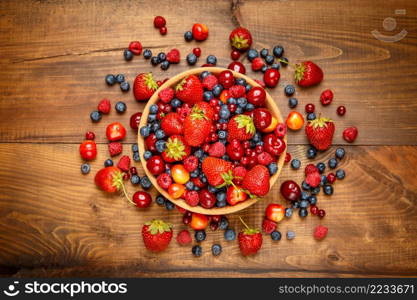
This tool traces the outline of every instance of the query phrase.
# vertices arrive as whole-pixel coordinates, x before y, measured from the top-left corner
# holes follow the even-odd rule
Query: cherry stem
[[[296,67],[296,65],[288,62],[289,61],[286,61],[282,59],[278,58],[277,60],[282,63],[285,64],[289,65],[290,66],[295,69]]]
[[[119,182],[122,188],[123,193],[126,198],[127,199],[129,203],[135,206],[136,206],[135,204],[130,198],[126,190],[125,186],[123,182],[123,180],[122,178]]]
[[[240,216],[238,216],[243,225],[247,228],[246,229],[250,230],[250,228],[248,226],[243,220]]]

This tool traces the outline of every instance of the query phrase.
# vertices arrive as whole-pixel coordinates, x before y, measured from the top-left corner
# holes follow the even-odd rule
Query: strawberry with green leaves
[[[228,141],[233,141],[231,140],[236,139],[242,141],[251,139],[254,135],[256,131],[253,120],[250,116],[242,114],[241,114],[233,116],[228,123],[227,129],[228,131]]]
[[[184,137],[187,144],[194,147],[201,146],[210,133],[211,127],[211,119],[206,115],[205,111],[198,106],[199,105],[194,105],[190,114],[185,118],[184,123]]]
[[[319,66],[314,63],[310,61],[305,61],[295,66],[295,80],[298,85],[302,87],[308,87],[313,86],[318,84],[322,81],[324,76],[323,72]]]
[[[165,115],[161,121],[161,127],[164,131],[166,135],[170,136],[171,135],[182,135],[184,130],[183,123],[179,114],[175,112],[171,112],[166,115],[166,116]]]
[[[197,76],[193,75],[189,75],[189,76],[185,78],[179,83],[177,85],[175,89],[176,91],[176,97],[183,102],[193,104],[199,102],[203,100],[203,87],[201,82]]]
[[[251,34],[248,29],[241,27],[239,27],[234,29],[231,33],[229,37],[230,43],[232,47],[242,52],[248,50],[252,44],[252,38]]]
[[[326,150],[331,146],[333,137],[335,131],[335,127],[334,123],[331,119],[323,117],[318,117],[318,118],[308,122],[307,126],[305,128],[305,132],[310,144],[314,146],[318,150],[322,151]]]
[[[245,227],[238,235],[238,239],[240,251],[241,251],[242,255],[246,256],[255,254],[261,249],[262,243],[263,241],[261,232],[257,229],[249,228],[243,220],[239,217],[240,220]]]
[[[237,204],[246,200],[248,196],[241,188],[233,184],[234,185],[229,186],[227,190],[226,197],[226,201],[227,201],[229,205],[233,206]]]
[[[230,183],[233,178],[232,173],[232,163],[219,158],[211,157],[209,156],[204,159],[202,163],[202,170],[206,177],[210,185],[217,186]]]
[[[268,170],[266,166],[260,165],[256,165],[246,173],[242,183],[242,187],[246,190],[250,192],[250,194],[257,196],[264,196],[269,192],[270,188],[270,175]]]
[[[142,236],[145,247],[149,250],[153,252],[161,252],[167,248],[172,238],[173,234],[172,225],[161,220],[153,220],[144,224],[142,231]]]
[[[153,77],[152,73],[142,73],[136,76],[133,87],[133,92],[135,97],[137,101],[145,101],[149,100],[149,99],[158,88],[158,86],[156,82]]]
[[[109,193],[113,193],[121,190],[123,185],[123,175],[120,169],[112,166],[113,167],[107,167],[100,170],[96,173],[95,178],[95,182],[96,186],[100,188],[102,190]]]
[[[162,153],[162,157],[165,161],[169,163],[172,162],[181,161],[189,156],[191,151],[191,147],[186,143],[183,136],[179,135],[171,135],[167,140],[166,145],[166,149]]]

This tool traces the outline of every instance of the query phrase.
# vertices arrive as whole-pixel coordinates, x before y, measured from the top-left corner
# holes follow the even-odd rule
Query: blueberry
[[[192,247],[192,254],[197,257],[200,257],[202,254],[202,247],[198,245],[196,245]]]
[[[147,122],[148,120],[148,124],[149,123],[156,121],[156,114],[149,114],[148,117]]]
[[[214,96],[212,92],[210,91],[205,91],[203,94],[203,98],[205,101],[209,101],[214,98]]]
[[[197,56],[193,53],[191,53],[187,55],[186,59],[188,64],[191,65],[195,65],[197,62]]]
[[[223,130],[221,130],[217,132],[219,139],[226,139],[227,135],[227,132]]]
[[[203,230],[199,230],[195,231],[195,232],[194,236],[197,242],[201,242],[205,240],[206,238],[206,232]]]
[[[228,241],[232,241],[236,239],[236,234],[234,230],[230,228],[226,230],[224,234],[224,238]]]
[[[228,228],[229,224],[227,217],[223,216],[222,216],[220,221],[219,226],[220,229],[225,230]]]
[[[132,157],[135,162],[139,162],[140,161],[140,157],[139,152],[134,152]]]
[[[226,193],[224,192],[219,192],[216,194],[216,198],[218,202],[219,201],[222,202],[226,200]]]
[[[160,130],[160,124],[156,122],[152,124],[151,127],[151,131],[154,132],[156,132],[159,128]]]
[[[276,63],[273,63],[271,66],[272,70],[273,69],[279,70],[280,68],[280,64]]]
[[[211,74],[209,71],[202,71],[204,72],[200,73],[199,77],[202,82],[204,79],[205,78]]]
[[[207,56],[206,60],[207,64],[217,65],[215,64],[217,64],[217,60],[216,56],[212,55],[208,55],[210,56]]]
[[[237,100],[235,98],[231,97],[228,99],[227,100],[227,104],[236,104],[237,102]]]
[[[162,62],[160,68],[165,71],[165,70],[169,70],[168,69],[170,65],[170,64],[169,62],[165,60],[165,61]]]
[[[214,194],[218,191],[217,188],[211,185],[210,186],[209,184],[207,188],[209,192]]]
[[[254,49],[250,49],[247,54],[247,57],[250,62],[252,62],[255,58],[259,56],[258,51]]]
[[[265,60],[266,64],[271,65],[273,64],[275,59],[274,60],[274,56],[270,55],[267,55],[265,58]]]
[[[323,187],[323,191],[325,195],[332,195],[333,193],[333,187],[331,185],[327,184],[326,183]]]
[[[136,143],[134,144],[132,144],[131,148],[132,152],[138,152],[139,151],[138,144]]]
[[[120,88],[122,92],[128,92],[130,89],[130,84],[127,82],[123,82],[120,84]]]
[[[158,195],[155,200],[157,204],[161,206],[164,205],[165,205],[166,198],[161,195]]]
[[[245,79],[243,78],[236,78],[235,80],[235,84],[238,85],[246,86],[247,83]]]
[[[164,52],[160,52],[160,54],[159,52],[157,56],[159,60],[161,62],[162,62],[166,60],[166,54]]]
[[[221,93],[223,90],[223,86],[220,84],[216,84],[213,88],[212,90],[213,94],[215,97],[219,97]]]
[[[152,56],[152,51],[149,49],[145,49],[143,52],[143,57],[146,59],[150,59]]]
[[[192,181],[188,181],[185,185],[186,189],[189,190],[193,190],[195,185],[194,184]]]
[[[124,59],[127,61],[129,61],[133,59],[133,54],[130,50],[126,49],[123,54],[124,55]]]
[[[193,35],[191,31],[188,31],[184,33],[184,37],[185,41],[186,41],[188,42],[193,40]]]
[[[295,87],[293,85],[289,84],[290,85],[286,85],[284,89],[284,91],[286,96],[292,96],[295,92]]]
[[[82,174],[88,174],[90,172],[90,168],[91,169],[89,164],[87,163],[85,163],[81,165],[81,170]]]
[[[181,106],[182,103],[179,99],[175,98],[171,100],[171,105],[173,108],[177,108]]]
[[[253,87],[249,84],[248,83],[245,87],[245,90],[247,94],[251,89]]]
[[[237,99],[237,105],[240,107],[245,108],[248,103],[247,100],[247,98],[241,97]]]
[[[288,104],[290,108],[295,108],[298,104],[298,99],[293,97],[291,97],[290,99],[289,97]]]
[[[199,149],[194,152],[194,156],[198,157],[196,158],[201,158],[203,156],[204,152],[202,149]]]
[[[212,245],[212,252],[213,256],[219,256],[221,254],[222,250],[222,249],[221,245],[217,244],[213,244],[215,245]]]
[[[300,207],[303,208],[307,208],[309,204],[310,203],[306,200],[302,200],[301,202],[300,200]]]
[[[153,56],[151,59],[151,63],[154,67],[155,66],[159,64],[159,60],[157,56]]]
[[[288,59],[284,57],[283,56],[280,60],[280,64],[284,67],[288,66]]]
[[[110,86],[114,85],[116,83],[116,79],[114,75],[110,74],[108,74],[107,76],[106,74],[105,80],[106,84]]]
[[[284,48],[281,46],[278,45],[274,47],[273,50],[273,55],[278,58],[281,58],[284,52]]]
[[[118,113],[123,113],[125,112],[127,107],[125,103],[121,101],[120,101],[116,103],[115,108]]]
[[[208,181],[206,175],[205,177],[205,173],[204,175],[203,173],[199,175],[200,181],[204,184],[208,183],[206,182]]]
[[[150,151],[145,151],[144,154],[145,155],[143,155],[145,160],[149,160],[152,156],[152,152]]]
[[[345,157],[345,152],[344,148],[337,148],[336,151],[336,157],[339,159],[343,159],[344,155]]]
[[[320,174],[322,174],[325,170],[326,166],[323,162],[319,162],[316,166]]]
[[[230,112],[227,106],[224,106],[220,109],[219,114],[220,118],[224,119],[228,119],[230,116]]]
[[[152,104],[149,109],[149,112],[152,114],[156,114],[158,111],[158,105],[154,104]]]
[[[156,140],[155,146],[157,151],[160,153],[164,152],[164,151],[166,148],[166,141],[162,140],[158,140],[157,142]]]
[[[305,208],[300,208],[299,212],[298,212],[300,217],[303,218],[307,216],[308,214],[308,210]]]
[[[307,120],[311,120],[309,121],[314,120],[316,119],[316,116],[314,112],[310,113],[308,113],[307,116]]]
[[[272,164],[271,162],[268,166],[269,173],[271,176],[277,173],[278,169],[278,167],[276,163],[274,161]]]
[[[314,195],[312,195],[308,197],[308,200],[311,205],[313,205],[317,204],[317,197]]]
[[[321,175],[321,179],[320,186],[322,186],[327,183],[327,179],[326,175]]]
[[[281,233],[278,231],[273,231],[270,235],[272,240],[277,241],[281,240]]]
[[[296,201],[292,203],[292,208],[295,209],[299,208],[300,206],[300,202]]]
[[[315,158],[317,154],[317,150],[313,147],[309,147],[307,150],[307,158],[312,159],[314,159]]]
[[[320,186],[317,187],[313,188],[312,187],[311,191],[310,191],[312,195],[315,195],[319,194],[320,190]]]
[[[302,191],[301,193],[300,200],[308,200],[309,196],[309,195],[306,191]]]
[[[242,114],[243,112],[243,108],[241,107],[237,107],[235,113],[236,114]]]
[[[266,58],[266,56],[267,56],[269,52],[268,49],[264,48],[260,51],[260,55],[262,58]]]
[[[197,169],[191,172],[190,173],[191,178],[197,178],[199,175],[199,170]]]
[[[156,140],[157,139],[159,140],[165,138],[165,133],[162,129],[158,129],[155,133]]]
[[[331,158],[328,162],[328,165],[330,169],[335,169],[337,167],[338,163],[338,162],[335,158]]]
[[[299,169],[301,165],[301,164],[300,160],[296,159],[293,159],[291,162],[291,167],[294,169]]]
[[[217,201],[216,203],[216,207],[221,208],[226,206],[227,204],[227,202],[225,201]]]
[[[93,111],[92,113],[91,111],[90,118],[93,122],[99,122],[101,120],[102,116],[102,114],[98,111]]]
[[[295,238],[295,232],[291,231],[287,231],[287,232],[286,236],[288,240],[291,240]]]
[[[254,110],[255,107],[254,106],[252,103],[248,103],[245,108],[246,111],[250,111]]]
[[[224,145],[228,144],[227,143],[227,139],[219,139],[219,142],[223,144]]]
[[[293,209],[291,208],[286,208],[285,211],[285,217],[289,218],[291,217],[293,213]]]
[[[165,208],[169,211],[173,210],[174,208],[175,210],[175,206],[171,201],[167,200],[165,202]]]
[[[263,73],[265,73],[267,71],[268,67],[269,66],[266,65],[262,66],[261,71]]]
[[[132,175],[130,179],[131,183],[135,185],[139,184],[140,182],[140,177],[137,175]]]
[[[340,169],[336,171],[336,177],[340,180],[344,179],[345,177],[345,171],[342,169]]]
[[[116,82],[119,83],[125,82],[125,76],[122,74],[117,74],[116,77]]]
[[[262,140],[262,136],[261,133],[257,132],[256,132],[253,137],[252,139],[254,142],[258,142]]]
[[[113,164],[113,160],[109,159],[108,159],[104,161],[104,166],[107,167],[113,166],[114,162]]]
[[[146,175],[142,177],[140,183],[143,189],[147,190],[148,189],[152,186],[152,184],[148,177]]]
[[[303,181],[302,184],[302,189],[306,191],[310,190],[311,187],[310,186],[306,181]]]

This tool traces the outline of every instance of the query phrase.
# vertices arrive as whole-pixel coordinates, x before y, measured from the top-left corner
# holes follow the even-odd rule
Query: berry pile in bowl
[[[230,70],[216,67],[202,67],[181,73],[162,84],[149,100],[144,110],[139,126],[138,145],[144,170],[152,183],[160,193],[175,204],[191,212],[209,215],[222,215],[236,212],[248,207],[267,194],[278,178],[286,157],[286,126],[279,110],[272,98],[258,83],[244,75]],[[134,90],[154,89],[155,83],[151,77],[145,78],[138,77],[134,84],[144,88]],[[142,95],[135,94],[136,99],[141,99]]]

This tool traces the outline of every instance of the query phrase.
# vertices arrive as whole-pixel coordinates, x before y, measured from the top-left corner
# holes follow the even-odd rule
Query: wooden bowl
[[[244,209],[252,205],[261,198],[248,199],[233,206],[226,206],[222,208],[212,207],[214,208],[207,209],[200,206],[192,207],[187,204],[183,199],[172,199],[167,192],[158,185],[156,179],[149,171],[146,166],[146,162],[143,156],[145,151],[144,138],[138,133],[138,140],[139,152],[141,156],[141,162],[145,172],[156,189],[165,197],[177,205],[189,211],[207,215],[222,215],[234,213]],[[208,71],[214,74],[218,74],[227,69],[216,67],[203,67],[201,68],[197,68],[183,72],[171,78],[163,84],[158,89],[149,100],[145,108],[144,109],[139,128],[146,125],[150,106],[158,101],[158,95],[159,91],[168,87],[174,86],[184,78],[190,75],[197,75],[204,71]],[[285,123],[277,106],[269,94],[266,91],[266,106],[271,112],[273,116],[277,118],[279,123]],[[270,184],[271,188],[277,180],[282,169],[286,154],[286,149],[280,156],[277,162],[278,170],[270,179]],[[233,75],[237,78],[243,78],[252,86],[260,86],[252,79],[243,74],[232,71]],[[283,141],[287,141],[285,136]]]

